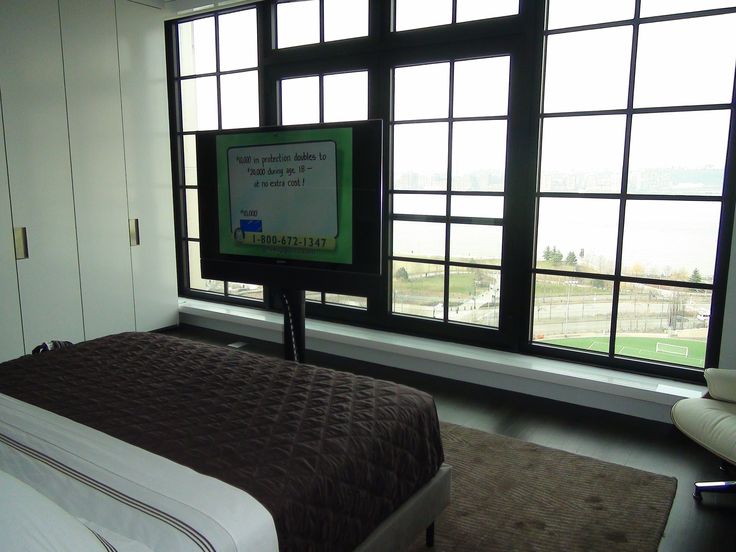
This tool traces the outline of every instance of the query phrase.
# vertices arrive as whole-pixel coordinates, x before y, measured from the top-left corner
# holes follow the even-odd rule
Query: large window
[[[391,312],[452,322],[498,328],[501,291],[501,274],[509,83],[509,56],[497,56],[393,68],[392,183]]]
[[[724,175],[732,108],[736,13],[668,14],[703,5],[695,2],[610,2],[609,10],[580,9],[579,3],[551,0],[548,19],[537,211],[536,251],[532,337],[535,342],[611,356],[703,368],[706,362],[719,234],[725,203]]]
[[[263,298],[263,287],[246,283],[232,283],[203,279],[200,272],[197,177],[195,131],[259,126],[258,49],[256,9],[247,9],[179,22],[173,28],[174,32],[171,36],[174,55],[170,55],[171,95],[177,116],[173,140],[175,184],[175,198],[178,203],[177,232],[180,244],[179,255],[180,288],[219,296],[240,298],[260,302]]]
[[[363,297],[308,292],[307,315],[405,333],[684,379],[702,379],[702,368],[718,361],[733,218],[734,74],[736,63],[736,2],[719,0],[500,1],[470,0],[264,0],[247,6],[170,22],[168,36],[180,287],[182,295],[272,308],[268,290],[251,284],[207,281],[199,275],[196,172],[193,133],[200,130],[373,119],[384,120],[384,176],[388,189],[383,282]]]

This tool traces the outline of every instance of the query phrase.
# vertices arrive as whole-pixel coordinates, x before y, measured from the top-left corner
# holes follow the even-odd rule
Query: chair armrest
[[[709,394],[713,399],[736,403],[736,370],[711,368],[705,369],[705,377],[707,384]]]

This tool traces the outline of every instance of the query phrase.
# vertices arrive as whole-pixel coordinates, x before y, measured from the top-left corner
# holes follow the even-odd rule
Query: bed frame
[[[435,476],[374,530],[363,543],[356,548],[354,552],[384,552],[394,550],[406,550],[414,541],[419,533],[426,528],[426,547],[433,547],[435,523],[438,516],[450,502],[451,478],[451,466],[443,464]]]

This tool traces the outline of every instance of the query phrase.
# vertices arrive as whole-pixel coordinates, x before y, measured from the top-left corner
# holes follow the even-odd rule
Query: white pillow
[[[78,520],[55,503],[25,483],[0,470],[0,549],[4,552],[106,552],[106,549],[93,533]]]

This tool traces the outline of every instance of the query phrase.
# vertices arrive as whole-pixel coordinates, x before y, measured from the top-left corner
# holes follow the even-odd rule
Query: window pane
[[[448,24],[452,22],[452,0],[396,0],[396,31],[397,31]]]
[[[444,319],[444,266],[437,264],[396,261],[392,263],[392,312],[429,318]]]
[[[214,18],[207,18],[178,24],[179,69],[182,76],[215,72],[216,68],[215,57],[215,41]]]
[[[611,274],[615,267],[618,225],[619,201],[606,199],[568,198],[540,198],[537,243],[537,268],[551,268],[560,270],[579,271]]]
[[[449,302],[448,317],[451,321],[497,328],[499,323],[500,277],[500,271],[474,268],[456,267],[450,267],[449,286]]]
[[[198,239],[199,237],[198,203],[198,191],[195,189],[186,189],[185,191],[186,213],[187,237]]]
[[[393,256],[443,260],[445,256],[445,223],[403,221],[393,221]]]
[[[627,104],[632,34],[631,26],[600,29],[548,36],[547,63],[546,70],[544,108],[545,112],[560,112],[625,108]]]
[[[495,226],[468,224],[452,224],[450,232],[450,261],[478,264],[501,265],[502,240],[502,226]]]
[[[216,76],[199,78],[180,81],[182,112],[182,123],[183,131],[212,130],[218,127]]]
[[[229,295],[254,300],[263,301],[263,287],[259,285],[240,283],[228,283],[228,291]]]
[[[622,271],[624,275],[687,281],[699,280],[712,283],[720,215],[720,202],[656,201],[627,201],[623,246]]]
[[[196,151],[196,139],[194,135],[185,135],[182,137],[183,141],[184,165],[184,185],[189,186],[197,186],[197,174]]]
[[[487,0],[457,0],[457,9],[456,22],[462,22],[490,18],[514,15],[518,14],[519,8],[519,0],[495,0],[491,2]]]
[[[453,124],[452,169],[452,191],[503,191],[505,179],[507,122],[503,121],[471,121],[457,122]]]
[[[419,124],[394,125],[394,134],[393,185],[394,189],[417,190],[447,190],[448,124],[444,123],[419,123]]]
[[[712,294],[707,290],[700,290],[643,284],[622,283],[619,300],[615,349],[616,355],[703,368],[705,361],[705,353]]]
[[[628,187],[629,193],[701,195],[721,195],[723,187],[725,161],[727,152],[730,111],[716,111],[644,114],[633,115]]]
[[[429,215],[444,216],[446,213],[446,195],[414,194],[403,194],[397,193],[393,195],[393,214]]]
[[[509,56],[497,57],[455,62],[454,74],[453,111],[453,117],[489,116],[508,115],[509,70]]]
[[[366,36],[368,35],[368,0],[324,0],[324,29],[325,41],[329,41]]]
[[[219,43],[220,71],[224,71],[256,67],[258,62],[256,9],[250,9],[228,14],[220,15],[218,20],[219,28]]]
[[[499,196],[454,195],[452,195],[451,204],[451,216],[456,217],[503,218],[504,198]]]
[[[633,18],[635,1],[630,0],[597,1],[585,0],[549,0],[548,29],[554,29],[613,21],[627,20]]]
[[[641,16],[644,17],[678,13],[736,6],[735,0],[642,0],[641,5]]]
[[[325,293],[325,303],[329,304],[353,307],[356,308],[367,309],[367,298],[358,296],[339,294]]]
[[[533,318],[532,339],[536,342],[595,352],[607,353],[609,349],[609,339],[611,323],[613,295],[613,282],[603,280],[541,274],[536,274],[535,279],[535,288]]]
[[[449,104],[449,63],[440,63],[400,68],[395,68],[394,120],[405,120],[448,117]]]
[[[305,300],[315,302],[321,303],[322,301],[322,292],[312,291],[306,290],[305,293]]]
[[[224,282],[215,280],[203,279],[201,275],[200,264],[200,253],[199,242],[191,241],[188,242],[189,264],[189,287],[194,290],[200,291],[204,291],[221,295],[224,294]]]
[[[620,191],[623,160],[626,118],[623,114],[610,116],[558,117],[545,119],[543,125],[540,176],[540,192],[555,192],[616,193]]]
[[[319,78],[315,76],[302,78],[286,79],[281,81],[281,104],[282,124],[287,125],[309,123],[316,123],[320,122],[319,108]]]
[[[297,2],[277,3],[277,47],[282,48],[320,42],[320,25],[319,4],[318,0],[302,0]]]
[[[368,75],[367,71],[356,72],[327,75],[323,77],[324,97],[324,122],[363,120],[367,119],[368,113]]]
[[[736,42],[733,37],[736,26],[736,14],[697,18],[640,25],[635,86],[635,107],[708,104],[713,103],[730,103],[733,91],[734,61],[736,54]]]
[[[258,71],[249,71],[248,72],[223,75],[221,81],[222,123],[222,128],[258,127],[259,123]]]

